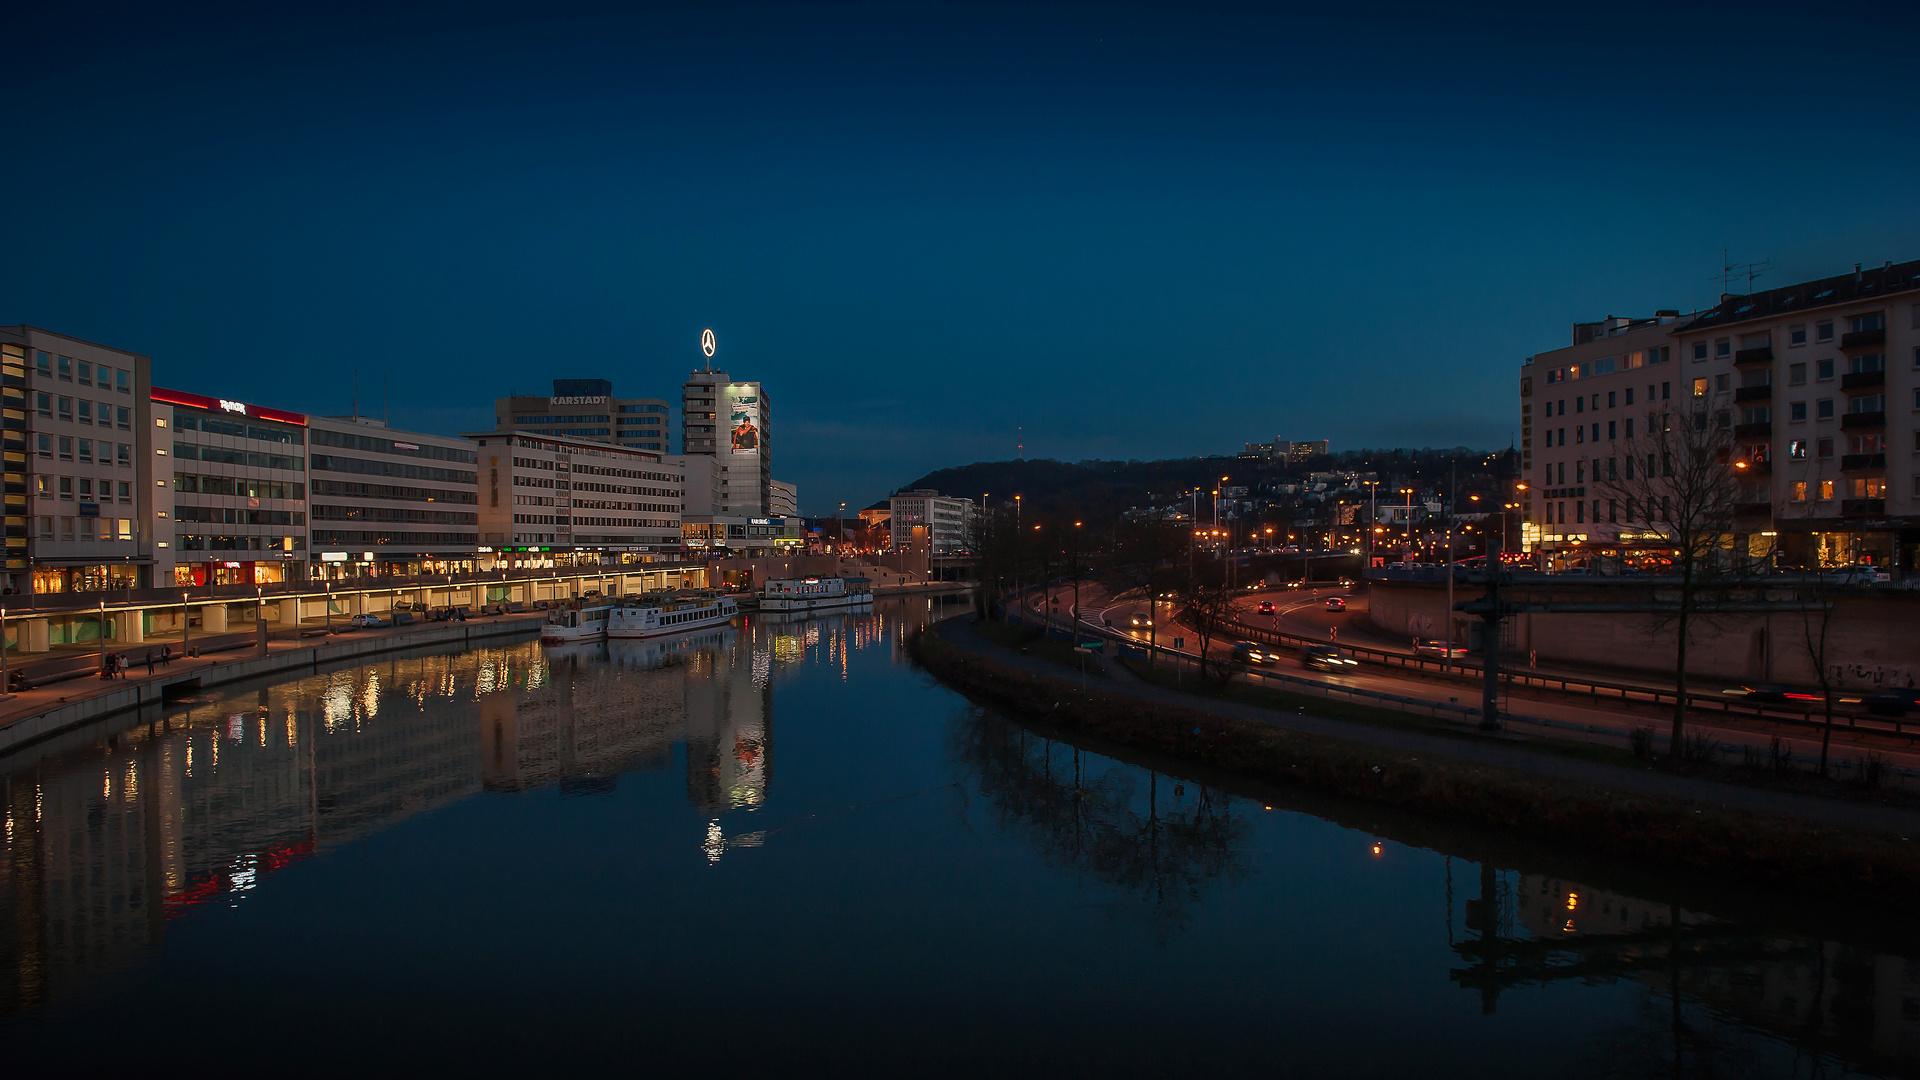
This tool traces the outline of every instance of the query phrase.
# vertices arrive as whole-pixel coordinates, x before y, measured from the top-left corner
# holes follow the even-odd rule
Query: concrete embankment
[[[99,718],[161,702],[203,688],[272,675],[306,671],[322,665],[405,649],[477,642],[484,639],[535,633],[544,621],[543,613],[434,624],[320,639],[313,644],[276,644],[266,656],[251,648],[243,656],[182,659],[152,675],[105,682],[92,678],[63,683],[15,697],[0,720],[0,754]]]
[[[965,621],[949,620],[914,637],[912,653],[933,675],[971,695],[1058,728],[1263,780],[1345,795],[1561,846],[1644,863],[1708,871],[1716,876],[1819,896],[1844,896],[1885,904],[1907,904],[1920,880],[1920,841],[1920,810],[1754,788],[1544,752],[1503,740],[1489,741],[1322,718],[1184,694],[1140,683],[1083,691],[1070,674],[1046,670],[1043,662],[979,640]]]

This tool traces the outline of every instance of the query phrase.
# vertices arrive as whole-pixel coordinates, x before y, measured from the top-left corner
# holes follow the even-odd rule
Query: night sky
[[[158,384],[321,414],[346,412],[357,368],[363,411],[378,413],[383,379],[394,426],[449,433],[491,425],[491,399],[512,389],[545,394],[552,377],[610,377],[621,394],[672,398],[711,325],[726,369],[768,385],[776,477],[798,482],[805,513],[867,502],[935,467],[1011,457],[1022,425],[1027,455],[1074,459],[1234,453],[1245,440],[1331,438],[1336,446],[1504,446],[1517,435],[1516,367],[1525,355],[1566,344],[1571,321],[1714,303],[1722,257],[1772,260],[1762,287],[1920,256],[1920,115],[1911,96],[1920,4],[1748,5],[1713,9],[1405,6],[727,6],[612,8],[576,4],[193,7],[16,4],[0,20],[10,56],[0,106],[9,154],[0,175],[0,317],[151,354]]]

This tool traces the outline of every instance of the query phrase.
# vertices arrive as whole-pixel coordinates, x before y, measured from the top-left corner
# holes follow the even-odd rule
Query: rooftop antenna
[[[1024,460],[1023,426],[1017,426],[1017,444],[1016,449],[1017,459]]]
[[[1716,277],[1722,282],[1722,296],[1730,294],[1731,281],[1744,276],[1746,280],[1747,290],[1744,295],[1752,295],[1754,280],[1771,268],[1770,260],[1762,260],[1739,264],[1732,263],[1727,249],[1723,248],[1723,269]]]
[[[353,419],[357,424],[358,418],[357,379],[357,368],[353,370],[352,387],[352,415]]]
[[[388,409],[388,379],[383,375],[382,386],[382,392],[383,410],[382,421],[384,427],[389,421]]]

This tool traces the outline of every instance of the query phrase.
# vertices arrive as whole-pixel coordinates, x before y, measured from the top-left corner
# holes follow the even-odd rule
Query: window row
[[[40,393],[35,393],[35,412],[42,417],[105,427],[117,427],[122,430],[131,430],[132,408],[124,406],[116,406],[106,402],[96,403],[90,400]]]
[[[33,477],[36,497],[73,501],[77,495],[80,502],[113,502],[116,490],[119,503],[133,503],[132,482],[87,477],[57,476],[46,474],[37,474]]]
[[[39,458],[105,464],[116,464],[122,467],[133,467],[133,445],[119,444],[61,435],[57,436],[46,433],[35,433],[35,452]]]
[[[104,389],[114,389],[123,394],[132,394],[132,372],[126,369],[118,369],[105,365],[97,365],[65,356],[55,356],[44,351],[36,351],[35,361],[37,375]]]
[[[85,516],[42,516],[37,518],[37,538],[42,541],[134,541],[134,519]]]

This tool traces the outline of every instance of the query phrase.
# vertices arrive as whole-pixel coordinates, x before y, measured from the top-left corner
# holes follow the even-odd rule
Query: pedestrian
[[[162,651],[161,662],[163,667],[170,666],[172,658],[172,651],[170,645],[164,645]]]
[[[146,664],[148,676],[152,676],[155,672],[155,655],[152,649],[148,649],[146,655]]]

